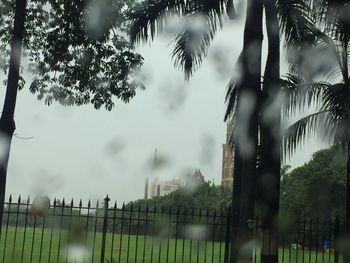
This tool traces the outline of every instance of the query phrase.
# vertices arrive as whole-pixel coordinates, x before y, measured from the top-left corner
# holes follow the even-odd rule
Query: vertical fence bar
[[[169,262],[169,255],[170,243],[171,227],[171,219],[172,209],[171,207],[168,211],[169,215],[168,213],[168,224],[167,243],[166,260],[167,263]]]
[[[4,245],[3,258],[2,262],[5,262],[6,249],[7,245],[7,241],[8,231],[9,223],[10,213],[12,201],[12,195],[10,195],[8,204],[7,219],[5,233],[4,241]]]
[[[73,197],[70,204],[69,220],[68,227],[67,231],[68,229],[68,235],[67,239],[66,252],[65,263],[69,262],[68,261],[68,257],[69,249],[68,251],[69,247],[67,246],[69,246],[71,235],[71,225],[72,219],[73,205],[74,207]]]
[[[190,238],[190,243],[189,258],[189,262],[191,263],[192,261],[192,254],[193,240],[194,239]],[[194,210],[192,207],[191,220],[191,227],[195,226],[194,225]]]
[[[94,262],[95,252],[96,237],[97,233],[98,214],[99,210],[99,201],[97,200],[95,212],[95,220],[94,229],[93,240],[92,257],[91,261],[92,263]]]
[[[197,259],[196,263],[199,263],[199,259],[200,243],[201,237],[199,237],[197,243]],[[202,215],[202,209],[200,209],[199,212],[199,223],[201,223]]]
[[[108,210],[109,203],[110,199],[109,200],[108,194],[104,200],[104,215],[103,222],[102,237],[101,252],[100,263],[104,263],[105,254],[106,238],[107,228]]]
[[[25,221],[24,228],[23,241],[22,246],[21,259],[21,263],[23,262],[24,256],[25,245],[26,237],[27,225],[28,221],[29,205],[30,201],[30,197],[28,196],[26,204],[26,210]]]
[[[339,263],[339,251],[337,247],[337,240],[339,236],[339,219],[338,214],[335,219],[334,232],[334,263]]]
[[[296,226],[296,245],[297,243],[296,248],[296,263],[298,263],[298,259],[299,255],[298,256],[299,248],[299,243],[300,245],[299,238],[299,229],[300,221],[298,218]]]
[[[129,223],[128,228],[128,233],[127,250],[127,258],[126,262],[129,262],[130,247],[131,233],[132,218],[133,208],[133,203],[131,203],[129,212],[128,225]]]
[[[304,263],[305,259],[305,240],[306,236],[305,238],[306,228],[306,217],[304,217],[303,228],[303,238],[302,253],[302,263]]]
[[[328,223],[329,224],[328,229],[328,239],[330,250],[329,248],[328,257],[328,262],[331,263],[331,255],[330,251],[331,253],[332,241],[331,243],[332,237],[332,222],[330,219]]]
[[[135,263],[137,262],[138,248],[139,235],[140,219],[141,205],[139,202],[137,212],[137,222],[136,239],[135,255],[135,259],[134,261]]]
[[[185,248],[186,234],[186,226],[187,214],[187,210],[185,207],[184,214],[184,219],[182,235],[183,235],[182,250],[182,261],[180,262],[184,263]]]
[[[318,257],[319,241],[319,220],[317,219],[315,223],[315,228],[316,232],[315,234],[316,238],[315,236],[316,240],[316,247],[315,262],[316,263],[318,262]]]
[[[205,238],[205,242],[204,246],[205,244],[204,253],[204,263],[208,262],[207,261],[207,248],[208,244],[207,239],[208,241],[208,236]],[[209,236],[210,231],[209,216],[209,209],[207,209],[206,212],[206,225],[208,229],[208,234]]]
[[[54,225],[52,222],[50,237],[49,244],[48,259],[48,263],[52,262],[51,261],[51,253],[52,247],[53,235],[54,229]],[[53,218],[55,217],[56,203],[56,198],[54,198],[53,206],[53,210],[52,217]]]
[[[151,260],[149,260],[153,263],[154,245],[154,238],[155,230],[156,218],[157,208],[155,204],[153,212],[153,218],[152,231],[152,235],[151,250]]]
[[[162,236],[160,236],[159,239],[159,250],[158,259],[158,263],[161,263],[161,259],[162,245]],[[164,206],[162,206],[161,209],[161,218],[164,213]],[[161,219],[162,221],[162,218]]]
[[[223,209],[221,209],[219,220],[219,261],[217,262],[221,262],[222,248],[222,229],[224,217]]]
[[[174,254],[174,263],[176,263],[177,255],[177,246],[178,236],[178,232],[179,216],[179,206],[177,206],[176,211],[175,228],[175,237]]]
[[[145,224],[144,239],[143,253],[143,257],[142,262],[144,263],[145,261],[146,249],[147,233],[148,220],[148,216],[149,206],[147,202],[145,213]]]
[[[63,221],[64,213],[65,203],[65,199],[63,198],[61,206],[62,206],[61,209],[60,221],[59,230],[59,238],[58,242],[57,259],[57,263],[59,263],[60,254],[61,244],[62,233]]]
[[[214,255],[215,239],[215,234],[216,230],[215,232],[216,224],[216,210],[214,210],[213,217],[213,233],[212,238],[213,236],[212,241],[212,263],[214,263]]]
[[[39,263],[41,263],[42,257],[43,243],[45,228],[46,218],[44,215],[42,222],[42,226],[41,239],[40,246],[39,259]]]
[[[12,256],[12,262],[14,262],[15,253],[16,243],[17,231],[18,223],[18,219],[20,211],[21,200],[21,196],[19,195],[17,207],[16,214],[15,228],[14,237],[13,247]]]
[[[121,263],[121,259],[122,247],[122,240],[123,232],[124,216],[125,209],[125,205],[124,202],[122,206],[121,217],[121,228],[120,233],[119,248],[118,263]]]
[[[37,218],[35,215],[34,219],[34,223],[32,237],[31,250],[30,259],[30,263],[31,263],[33,259],[34,245],[35,241],[36,227]],[[5,262],[4,260],[3,262]]]
[[[325,249],[324,245],[325,241],[325,223],[326,222],[322,221],[322,239],[321,237],[322,241],[322,263],[324,263],[325,259]]]
[[[89,220],[90,214],[91,202],[89,198],[87,209],[86,221],[85,232],[85,245],[87,248],[88,244],[88,240],[89,224]],[[84,253],[83,259],[83,263],[87,262],[86,261],[86,254]]]
[[[312,255],[312,233],[313,225],[313,221],[314,220],[310,219],[309,224],[310,228],[309,229],[309,236],[310,234],[309,241],[309,263],[311,263]]]
[[[113,258],[114,245],[115,231],[115,225],[117,214],[116,215],[117,211],[117,204],[115,201],[113,211],[113,219],[112,232],[111,249],[110,262],[113,262],[114,259]]]
[[[224,263],[228,263],[229,261],[229,256],[230,250],[229,252],[230,247],[231,233],[231,207],[229,207],[227,211],[226,222],[226,228],[225,245],[225,250],[224,259]]]

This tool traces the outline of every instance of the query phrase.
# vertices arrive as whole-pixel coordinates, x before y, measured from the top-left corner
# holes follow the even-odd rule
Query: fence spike
[[[80,199],[79,204],[79,208],[83,207],[82,206],[82,199]]]
[[[141,210],[141,203],[138,204],[138,209],[137,209],[139,213]]]
[[[71,200],[71,206],[72,208],[74,204],[73,201],[73,197]]]
[[[30,196],[28,194],[27,203],[28,205],[30,202]]]
[[[99,208],[99,200],[97,200],[96,207],[97,208]]]
[[[63,198],[62,203],[62,207],[66,206],[65,205],[65,198]]]
[[[88,203],[88,208],[92,207],[91,206],[91,200],[89,198]]]
[[[12,203],[12,194],[10,194],[9,199],[9,203]]]
[[[115,202],[114,205],[114,209],[117,209],[117,202]]]
[[[21,202],[21,195],[19,195],[18,202],[19,205]]]
[[[125,203],[123,202],[122,207],[123,211],[125,208]]]
[[[56,204],[57,202],[56,198],[54,198],[53,206],[56,207]]]

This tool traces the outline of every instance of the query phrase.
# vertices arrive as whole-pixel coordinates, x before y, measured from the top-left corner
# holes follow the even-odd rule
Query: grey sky
[[[226,86],[241,48],[242,38],[242,23],[226,25],[224,29],[218,33],[201,68],[188,83],[184,82],[183,74],[174,68],[170,56],[171,47],[169,38],[161,37],[149,44],[139,46],[139,51],[145,57],[144,73],[147,89],[139,92],[129,104],[118,103],[110,113],[102,109],[96,112],[91,105],[80,107],[65,107],[55,104],[49,108],[28,92],[28,80],[25,90],[19,92],[16,114],[17,134],[22,137],[35,137],[29,140],[13,139],[7,182],[7,194],[24,195],[46,194],[50,197],[66,198],[101,199],[108,193],[113,200],[120,202],[143,198],[145,177],[151,173],[149,163],[152,159],[156,146],[159,154],[167,160],[166,166],[157,173],[165,179],[177,177],[200,168],[207,181],[214,179],[216,184],[220,184],[221,172],[222,150],[221,146],[225,139],[226,126],[223,121],[225,107],[224,100]],[[295,167],[308,160],[311,153],[323,146],[315,139],[301,149],[289,163]],[[0,95],[0,101],[2,106],[4,92],[2,88]],[[202,153],[210,151],[207,156]],[[31,76],[24,75],[29,80]]]

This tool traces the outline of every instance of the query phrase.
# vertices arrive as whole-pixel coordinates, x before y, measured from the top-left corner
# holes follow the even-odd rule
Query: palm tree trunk
[[[280,138],[280,126],[281,98],[279,97],[280,89],[279,81],[280,75],[280,47],[279,26],[276,5],[276,1],[264,1],[266,17],[266,24],[268,40],[268,55],[265,69],[262,96],[262,101],[260,135],[261,159],[259,173],[259,200],[256,201],[260,204],[260,211],[262,218],[262,240],[261,263],[278,263],[278,245],[277,228],[276,223],[279,210],[280,178],[280,147],[281,143]]]
[[[5,143],[5,149],[3,158],[0,161],[0,227],[2,223],[4,204],[6,182],[8,161],[9,159],[11,143],[15,128],[14,115],[18,88],[20,63],[22,50],[22,46],[24,31],[24,26],[27,0],[16,0],[16,5],[14,26],[11,43],[11,49],[9,71],[6,91],[2,114],[0,120],[0,135]]]
[[[252,260],[252,252],[239,258],[238,254],[242,246],[252,240],[252,231],[248,225],[248,220],[254,218],[255,203],[254,199],[256,175],[258,132],[259,104],[261,89],[261,67],[262,45],[263,34],[262,29],[262,20],[263,6],[261,0],[247,0],[247,6],[242,57],[242,83],[241,88],[237,90],[237,110],[235,127],[236,131],[236,135],[235,142],[237,145],[235,152],[235,161],[237,161],[238,168],[233,171],[238,173],[234,174],[233,187],[238,193],[233,192],[232,208],[234,217],[233,220],[234,225],[232,230],[237,232],[232,234],[230,262],[234,262],[243,261],[248,262]]]
[[[349,236],[350,234],[350,142],[348,142],[347,145],[347,165],[346,176],[347,180],[346,185],[346,232]]]

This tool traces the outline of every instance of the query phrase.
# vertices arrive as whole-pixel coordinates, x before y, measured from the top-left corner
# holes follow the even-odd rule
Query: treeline
[[[288,216],[292,215],[295,218],[302,218],[305,216],[312,216],[323,220],[334,219],[337,214],[341,220],[345,219],[345,204],[346,182],[346,154],[344,149],[339,146],[335,146],[328,149],[322,150],[315,153],[310,161],[283,176],[281,183],[281,196],[280,194],[281,213]]]
[[[166,210],[174,209],[174,210],[178,208],[182,210],[193,210],[197,211],[202,210],[218,210],[227,208],[231,204],[232,192],[230,188],[221,186],[217,186],[208,182],[206,182],[194,188],[182,188],[171,193],[167,195],[147,200],[143,199],[128,203],[126,206],[130,208],[131,204],[136,207],[140,205],[143,208],[148,207],[147,206],[152,208],[155,207]]]

